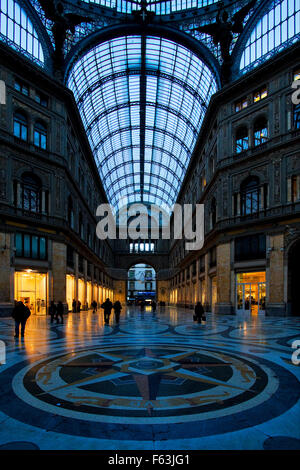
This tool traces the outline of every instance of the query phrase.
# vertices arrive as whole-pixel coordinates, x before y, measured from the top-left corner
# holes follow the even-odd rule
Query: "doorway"
[[[46,315],[47,311],[47,273],[35,273],[28,269],[27,271],[23,272],[15,272],[15,300],[23,302],[30,310],[31,314],[38,315]]]
[[[127,305],[138,305],[142,301],[150,304],[152,300],[156,300],[156,273],[153,267],[149,265],[141,263],[134,265],[130,268],[128,272],[127,289]]]
[[[237,273],[236,292],[237,293],[236,300],[236,313],[251,313],[252,315],[265,314],[266,290],[266,285],[265,272],[249,272],[247,273]]]

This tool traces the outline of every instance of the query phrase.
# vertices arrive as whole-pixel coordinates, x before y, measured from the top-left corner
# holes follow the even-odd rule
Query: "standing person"
[[[204,309],[200,301],[198,301],[195,307],[195,318],[198,323],[201,323],[201,319],[204,314]]]
[[[81,307],[81,303],[80,300],[78,300],[77,305],[77,312],[80,312]]]
[[[109,298],[105,299],[107,300],[100,306],[104,309],[104,320],[106,325],[110,324],[109,323],[109,319],[113,305]]]
[[[61,301],[59,301],[57,305],[57,314],[56,319],[58,324],[59,322],[59,317],[60,317],[62,325],[64,323],[63,318],[64,311],[64,307]]]
[[[94,300],[91,305],[93,308],[93,313],[96,313],[97,307],[98,305],[96,301]]]
[[[31,313],[28,307],[25,306],[22,301],[19,301],[14,308],[12,314],[12,316],[15,321],[15,338],[19,338],[19,328],[21,323],[21,337],[24,337],[25,331],[26,322],[29,317],[30,317]]]
[[[113,306],[115,315],[116,323],[119,323],[120,315],[122,309],[122,305],[121,305],[120,301],[117,300],[114,304]]]
[[[72,305],[72,309],[73,313],[76,313],[77,309],[77,304],[75,299],[73,299]]]
[[[54,302],[55,301],[51,301],[49,309],[49,313],[51,317],[51,323],[53,323],[54,319],[55,317],[56,319],[57,309],[57,308]]]
[[[156,304],[155,300],[153,300],[151,301],[152,311],[153,313],[156,312]]]
[[[145,308],[145,304],[146,304],[143,298],[140,303],[140,306],[141,312],[144,312]]]

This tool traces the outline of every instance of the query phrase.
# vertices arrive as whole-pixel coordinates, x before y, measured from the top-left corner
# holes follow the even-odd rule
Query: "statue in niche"
[[[93,21],[90,17],[80,15],[72,13],[65,13],[63,4],[57,0],[39,0],[47,19],[53,22],[52,30],[55,48],[53,58],[54,71],[57,76],[61,78],[64,62],[64,46],[68,30],[73,34],[75,33],[75,27],[81,24]]]
[[[216,18],[216,22],[198,27],[193,30],[207,34],[211,36],[215,45],[220,45],[220,48],[222,60],[222,65],[221,70],[223,83],[225,84],[229,82],[231,78],[232,59],[230,53],[230,49],[233,39],[233,33],[242,33],[244,28],[243,23],[244,19],[257,2],[253,0],[233,15],[229,21],[229,15],[226,10],[223,9],[223,2],[221,2]]]

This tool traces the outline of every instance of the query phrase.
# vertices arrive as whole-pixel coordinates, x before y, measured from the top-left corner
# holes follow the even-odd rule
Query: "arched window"
[[[258,146],[264,143],[268,140],[268,123],[266,119],[262,117],[262,118],[257,119],[254,124],[254,146]]]
[[[83,219],[82,213],[80,211],[79,216],[79,226],[78,228],[80,237],[83,239],[84,238],[84,234]]]
[[[36,213],[41,211],[41,189],[42,187],[40,179],[34,174],[25,172],[22,176],[22,182],[21,186],[22,196],[22,208],[25,210]]]
[[[44,57],[43,50],[36,31],[31,21],[23,8],[20,7],[19,3],[13,0],[1,0],[0,5],[1,20],[0,25],[0,40],[7,43],[12,47],[32,60],[42,67],[44,64]]]
[[[242,126],[244,127],[240,127],[236,132],[235,143],[235,151],[236,153],[240,153],[248,149],[249,147],[249,139],[248,130],[246,126]]]
[[[88,223],[87,228],[87,242],[88,246],[91,246],[91,233],[90,226]]]
[[[240,66],[240,70],[245,73],[271,57],[285,48],[290,46],[300,39],[300,23],[299,19],[300,5],[299,0],[273,0],[270,4],[268,12],[259,20],[253,29],[244,49],[241,59]]]
[[[259,209],[259,179],[256,177],[248,177],[241,185],[241,215],[244,216],[253,214],[258,213]]]
[[[298,105],[294,105],[293,110],[293,127],[296,129],[300,129],[300,104],[296,104]]]
[[[74,214],[73,201],[71,196],[69,196],[68,199],[68,204],[67,215],[68,223],[71,228],[74,228]]]
[[[28,137],[28,126],[27,117],[21,112],[16,112],[15,114],[14,112],[13,123],[13,130],[14,136],[24,141],[27,141]]]
[[[212,229],[215,225],[216,223],[217,207],[216,200],[214,197],[211,202],[211,227]]]
[[[34,145],[40,148],[45,149],[47,148],[47,129],[45,125],[42,122],[38,121],[35,123],[34,130]]]

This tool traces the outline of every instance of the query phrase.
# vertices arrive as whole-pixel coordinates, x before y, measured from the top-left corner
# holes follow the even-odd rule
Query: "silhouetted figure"
[[[230,21],[228,13],[224,10],[221,16],[221,13],[223,2],[222,2],[216,18],[216,22],[200,26],[194,29],[197,31],[211,36],[215,45],[220,45],[221,56],[223,61],[222,66],[222,78],[224,83],[227,83],[231,78],[232,59],[230,53],[230,49],[233,38],[233,33],[242,33],[244,28],[243,23],[245,18],[252,8],[255,6],[256,0],[253,0],[233,15]]]
[[[72,309],[73,313],[76,313],[77,309],[77,303],[75,299],[73,299],[72,305]]]
[[[80,24],[93,21],[90,17],[80,15],[72,13],[66,13],[63,4],[57,0],[38,0],[44,11],[46,18],[53,23],[51,28],[55,46],[53,57],[55,72],[56,70],[61,76],[64,62],[64,46],[67,35],[67,31],[70,31],[73,35],[75,32],[75,27]]]
[[[141,312],[144,312],[146,303],[143,298],[140,302],[140,308]]]
[[[80,300],[78,300],[77,305],[77,312],[80,312],[81,308],[81,304]]]
[[[28,307],[25,306],[22,301],[18,301],[13,310],[12,315],[12,316],[15,321],[15,338],[19,338],[19,333],[20,325],[21,323],[21,337],[24,337],[25,331],[26,322],[29,317],[30,317],[31,313]]]
[[[154,312],[156,312],[156,303],[153,299],[151,302],[152,310]]]
[[[61,320],[62,325],[64,322],[63,320],[64,308],[63,304],[60,300],[57,305],[57,314],[56,319],[58,324],[59,322],[59,317]]]
[[[51,301],[49,309],[49,313],[51,317],[51,322],[52,324],[55,318],[56,318],[57,312],[57,308],[54,302],[55,301]]]
[[[198,301],[195,307],[195,318],[198,323],[201,323],[201,320],[204,315],[204,309],[200,301]]]
[[[116,323],[119,323],[120,315],[122,309],[122,305],[121,305],[120,301],[117,300],[114,304],[113,306],[115,315]]]
[[[91,305],[93,309],[93,313],[96,313],[97,307],[98,305],[96,301],[94,300]]]
[[[100,306],[104,309],[104,318],[105,324],[109,324],[109,319],[113,305],[109,298],[105,299],[107,300]]]

